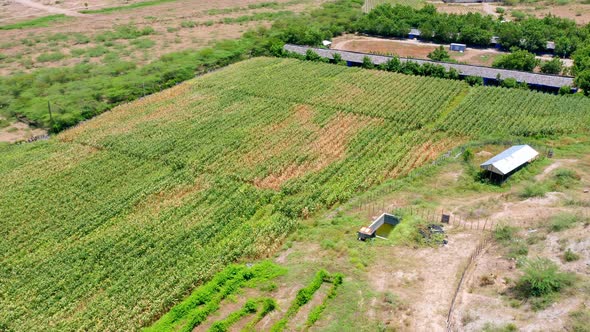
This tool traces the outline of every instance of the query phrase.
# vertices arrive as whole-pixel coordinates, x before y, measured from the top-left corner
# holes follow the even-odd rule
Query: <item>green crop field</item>
[[[412,76],[289,59],[254,58],[189,81],[162,92],[119,107],[45,141],[19,145],[0,145],[0,285],[0,329],[29,331],[40,330],[132,331],[148,326],[232,261],[253,259],[271,254],[302,217],[344,201],[368,188],[411,171],[452,148],[471,139],[497,135],[539,135],[589,132],[590,99],[499,88],[470,88],[465,82]]]

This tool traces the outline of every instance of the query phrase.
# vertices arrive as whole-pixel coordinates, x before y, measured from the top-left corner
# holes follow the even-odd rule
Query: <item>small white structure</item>
[[[536,159],[539,154],[538,152],[528,145],[518,145],[510,148],[497,155],[480,165],[481,168],[490,172],[504,176],[509,174],[520,167]]]
[[[332,43],[331,41],[327,40],[323,40],[322,42],[323,46],[327,47],[329,48]]]
[[[450,45],[450,49],[451,51],[455,51],[463,53],[466,49],[466,45],[464,44],[455,43],[451,43]]]
[[[421,35],[421,31],[419,29],[413,28],[412,28],[409,33],[408,36],[409,39],[418,39]]]

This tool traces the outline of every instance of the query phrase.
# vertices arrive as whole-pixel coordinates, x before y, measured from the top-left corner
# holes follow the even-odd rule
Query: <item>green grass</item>
[[[533,310],[541,310],[545,308],[549,305],[554,302],[557,294],[567,287],[572,286],[576,276],[571,273],[561,272],[556,264],[548,259],[542,258],[536,258],[525,262],[524,269],[524,275],[520,277],[515,287],[520,297],[530,299]]]
[[[51,53],[44,53],[39,55],[36,59],[37,62],[53,62],[58,61],[63,59],[67,56],[66,55],[60,52],[55,52]]]
[[[576,224],[575,223],[579,221],[579,217],[575,215],[567,213],[562,213],[552,217],[550,223],[550,227],[551,231],[558,232],[572,227]]]
[[[568,331],[579,332],[586,332],[590,331],[590,310],[586,307],[577,310],[569,313],[569,319],[567,324]]]
[[[48,27],[51,23],[62,22],[71,19],[71,18],[63,14],[57,14],[55,15],[51,15],[33,19],[26,21],[0,26],[0,30],[5,30],[22,29],[38,27]]]
[[[574,252],[570,249],[568,248],[565,252],[563,256],[565,262],[571,262],[579,260],[580,256],[580,255]]]
[[[175,306],[151,326],[143,330],[147,332],[154,331],[160,332],[165,331],[191,331],[200,324],[212,313],[219,309],[220,302],[224,299],[245,287],[255,287],[260,283],[273,279],[285,273],[285,269],[273,263],[266,261],[250,267],[243,265],[232,265],[219,273],[209,282],[193,291],[191,295]],[[224,331],[243,316],[256,312],[259,301],[247,301],[244,308],[213,327],[213,331]],[[262,310],[266,314],[275,307],[266,300],[261,300]]]
[[[80,10],[79,13],[90,14],[107,14],[120,11],[131,10],[139,8],[158,5],[171,2],[178,1],[176,0],[154,0],[150,1],[146,1],[138,2],[128,5],[124,6],[119,6],[109,7],[98,9],[94,9]]]

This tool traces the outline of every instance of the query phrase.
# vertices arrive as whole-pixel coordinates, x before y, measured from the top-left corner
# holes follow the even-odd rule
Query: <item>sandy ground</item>
[[[47,133],[45,130],[37,128],[30,128],[27,124],[20,122],[16,122],[5,128],[0,128],[0,142],[5,142],[12,143],[25,140],[32,137],[37,136],[46,135]]]

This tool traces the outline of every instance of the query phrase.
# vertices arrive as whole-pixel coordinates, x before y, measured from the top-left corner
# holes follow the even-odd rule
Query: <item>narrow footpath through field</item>
[[[46,5],[29,0],[12,0],[15,2],[25,6],[45,11],[52,14],[63,14],[69,16],[80,17],[85,15],[78,12],[70,10]]]

